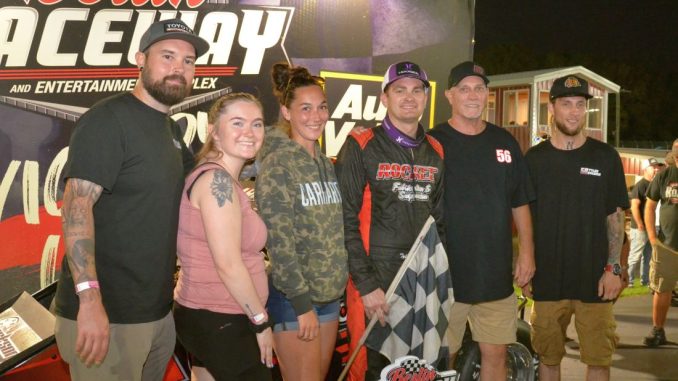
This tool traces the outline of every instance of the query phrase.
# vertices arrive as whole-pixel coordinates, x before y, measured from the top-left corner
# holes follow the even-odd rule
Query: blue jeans
[[[294,331],[299,329],[297,316],[289,300],[279,291],[269,284],[269,295],[267,305],[268,313],[273,320],[275,324],[273,328],[273,332],[290,331]],[[312,304],[318,318],[319,323],[323,323],[338,320],[339,316],[340,303],[339,300],[325,304]]]
[[[647,232],[632,228],[630,231],[630,249],[628,261],[628,266],[629,283],[632,284],[636,273],[640,270],[641,283],[645,285],[649,284],[649,272],[652,249],[651,245],[648,240]]]

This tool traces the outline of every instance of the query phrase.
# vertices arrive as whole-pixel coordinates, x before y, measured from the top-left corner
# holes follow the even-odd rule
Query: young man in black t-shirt
[[[480,378],[486,380],[506,380],[506,345],[516,340],[516,298],[513,291],[513,279],[521,287],[529,282],[534,272],[534,264],[531,217],[528,204],[534,197],[523,156],[515,139],[505,130],[482,120],[481,116],[487,101],[487,78],[482,67],[471,62],[464,62],[451,69],[445,94],[452,108],[452,115],[449,120],[434,127],[430,133],[442,144],[445,154],[444,197],[447,250],[452,278],[455,302],[451,309],[448,333],[452,364],[456,353],[460,348],[468,319],[474,340],[480,342],[481,360]],[[520,244],[520,249],[514,277],[512,273],[512,220],[516,223]]]
[[[72,380],[161,380],[175,345],[174,323],[170,310],[173,297],[173,276],[176,265],[176,239],[180,196],[185,172],[193,160],[179,133],[179,126],[168,117],[169,107],[183,100],[189,93],[195,70],[195,59],[208,50],[209,44],[178,19],[155,22],[141,37],[139,50],[135,57],[141,73],[133,91],[111,97],[95,105],[78,120],[70,142],[68,159],[64,169],[65,186],[62,210],[62,223],[66,252],[55,298],[56,325],[55,334],[60,353],[69,366]]]
[[[612,302],[619,294],[622,288],[620,259],[624,232],[624,212],[629,206],[621,160],[614,148],[602,142],[586,137],[583,131],[586,119],[587,99],[591,98],[587,81],[574,75],[557,78],[552,85],[548,107],[553,119],[552,138],[528,150],[526,157],[537,199],[531,204],[534,226],[536,272],[532,281],[534,304],[531,317],[533,346],[540,357],[539,380],[560,380],[560,363],[565,353],[565,333],[573,313],[580,342],[581,359],[587,366],[587,380],[609,380],[609,367],[616,344]]]
[[[645,213],[644,215],[648,238],[652,245],[653,251],[650,274],[650,286],[654,292],[653,303],[653,328],[649,336],[644,339],[645,345],[653,347],[666,344],[667,340],[663,329],[671,301],[672,292],[678,280],[678,161],[678,138],[673,142],[672,155],[672,160],[666,160],[669,164],[667,168],[655,176],[648,188]],[[656,207],[661,200],[659,211],[660,228],[657,232],[654,225]]]

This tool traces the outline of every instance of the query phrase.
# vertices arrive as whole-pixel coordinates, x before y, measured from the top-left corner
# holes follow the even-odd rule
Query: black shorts
[[[255,333],[250,329],[248,318],[243,314],[224,314],[201,309],[194,309],[183,306],[175,302],[173,310],[178,340],[190,354],[196,358],[199,364],[205,367],[215,379],[221,381],[234,380],[271,381],[271,371],[260,361],[260,352]]]

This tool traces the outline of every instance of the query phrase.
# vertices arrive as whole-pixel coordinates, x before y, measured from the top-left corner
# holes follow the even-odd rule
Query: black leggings
[[[173,310],[178,339],[188,352],[199,360],[199,363],[205,367],[217,381],[241,380],[264,381],[271,381],[271,372],[260,360],[260,352],[255,334],[249,328],[248,318],[242,314],[224,314],[205,310],[188,308],[175,302]]]

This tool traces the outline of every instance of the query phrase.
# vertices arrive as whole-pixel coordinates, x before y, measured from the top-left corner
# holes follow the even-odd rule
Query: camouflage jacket
[[[333,166],[329,159],[320,152],[320,148],[316,143],[315,160],[298,144],[290,139],[277,128],[267,130],[264,146],[259,155],[261,164],[256,181],[255,197],[260,214],[268,227],[268,240],[267,247],[272,267],[271,278],[273,286],[284,294],[290,300],[297,316],[312,309],[312,304],[334,301],[343,295],[348,275],[347,254],[344,243],[342,208],[342,201]]]

